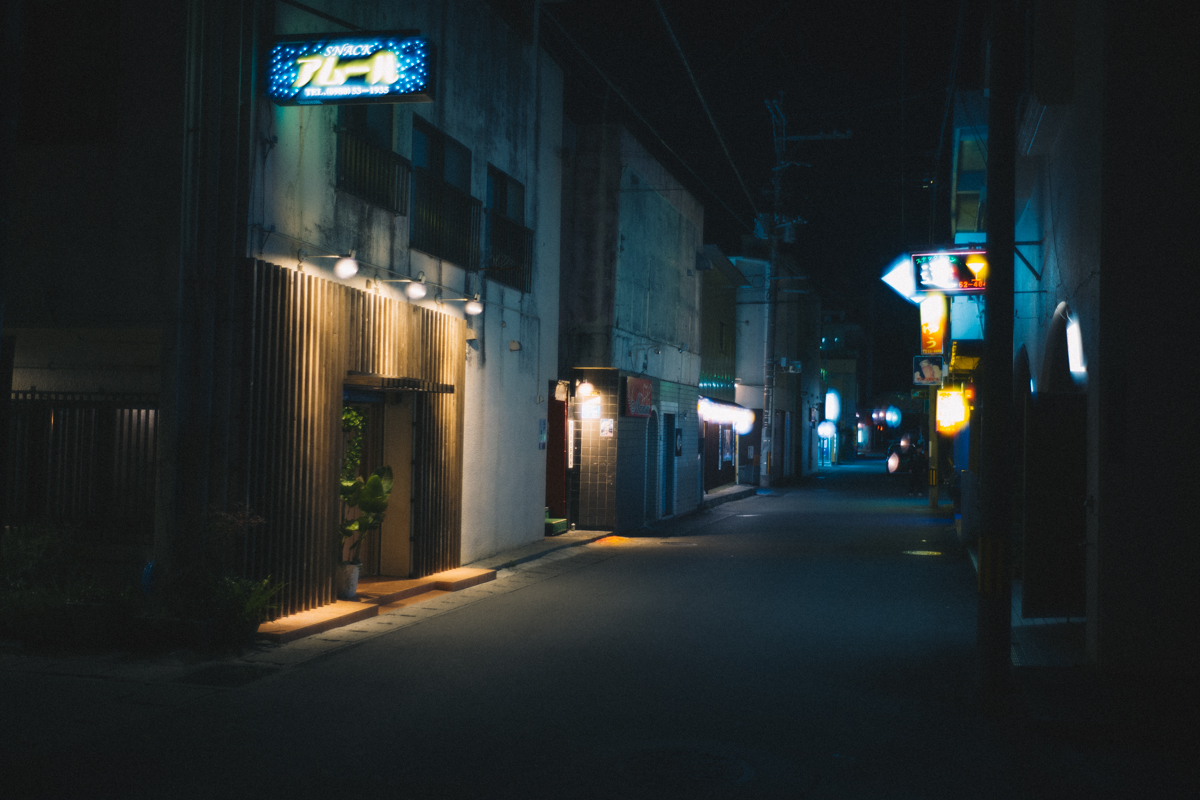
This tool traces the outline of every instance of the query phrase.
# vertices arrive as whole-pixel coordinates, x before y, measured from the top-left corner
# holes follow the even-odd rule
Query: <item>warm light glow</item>
[[[356,275],[359,267],[357,261],[352,258],[344,257],[338,260],[335,265],[334,270],[335,275],[341,279],[348,279]]]
[[[966,421],[967,415],[963,392],[956,389],[938,390],[937,395],[936,418],[938,432],[951,433],[959,429]]]
[[[483,307],[477,296],[467,302],[464,307],[465,314],[473,316],[482,313]]]
[[[973,254],[967,256],[965,263],[977,280],[986,281],[988,274],[987,270],[988,264],[985,254]]]
[[[823,439],[831,439],[835,437],[836,433],[836,424],[832,421],[827,419],[818,424],[817,428],[818,436]]]
[[[840,417],[840,396],[836,390],[828,390],[825,399],[825,419],[836,422]]]
[[[576,391],[576,396],[583,398],[591,397],[595,391],[593,385],[589,382],[585,380],[578,385]]]
[[[900,461],[898,453],[893,453],[888,457],[887,464],[888,473],[894,473],[898,470]]]
[[[920,304],[921,338],[922,354],[941,354],[944,349],[944,343],[946,315],[946,304],[944,296],[939,294],[933,294],[924,299]]]
[[[630,538],[619,536],[607,536],[592,543],[593,545],[604,546],[619,546],[628,544],[632,541]]]
[[[747,435],[753,428],[755,416],[753,411],[735,405],[712,402],[708,398],[700,397],[697,404],[697,413],[704,421],[719,424],[726,424],[733,425],[736,433],[740,435]]]
[[[425,297],[427,293],[427,288],[424,282],[423,273],[417,281],[409,282],[405,288],[405,293],[411,300],[419,300]]]

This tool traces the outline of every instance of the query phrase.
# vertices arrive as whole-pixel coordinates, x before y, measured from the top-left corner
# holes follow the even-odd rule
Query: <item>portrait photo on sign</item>
[[[915,356],[913,362],[913,385],[932,386],[941,386],[944,372],[943,356]]]

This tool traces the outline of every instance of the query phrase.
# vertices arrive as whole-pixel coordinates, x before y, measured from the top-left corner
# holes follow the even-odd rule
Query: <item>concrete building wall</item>
[[[545,484],[545,451],[538,449],[538,420],[546,417],[547,382],[556,376],[560,247],[562,70],[529,38],[511,28],[484,0],[461,0],[447,3],[329,4],[321,9],[371,30],[417,29],[435,45],[437,56],[434,102],[392,105],[393,151],[411,160],[414,118],[421,118],[471,151],[470,195],[485,200],[489,164],[525,185],[525,223],[535,234],[531,291],[526,294],[409,247],[410,215],[398,215],[335,188],[338,107],[283,107],[265,104],[259,122],[265,140],[276,140],[265,152],[252,210],[254,256],[332,278],[333,258],[311,258],[355,249],[361,271],[345,282],[359,289],[463,318],[463,302],[438,302],[439,290],[447,300],[479,293],[486,309],[467,323],[475,338],[466,353],[462,558],[465,563],[542,537],[543,497],[527,489]],[[329,24],[302,10],[278,3],[276,32],[297,33],[326,29]],[[408,301],[398,279],[417,277],[422,272],[430,288],[424,301]],[[306,249],[310,258],[299,260],[298,250]]]
[[[1090,663],[1107,672],[1196,673],[1197,647],[1194,635],[1200,603],[1197,539],[1186,532],[1194,527],[1197,460],[1179,454],[1193,452],[1199,439],[1192,411],[1185,355],[1197,334],[1191,294],[1179,289],[1180,267],[1191,259],[1190,245],[1177,234],[1192,224],[1195,209],[1188,201],[1200,173],[1189,114],[1189,91],[1176,77],[1196,68],[1196,49],[1175,9],[1162,2],[1129,7],[1087,1],[1076,5],[1065,29],[1039,32],[1069,68],[1059,71],[1058,91],[1032,100],[1018,126],[1017,241],[1042,241],[1042,245],[1018,248],[1041,274],[1040,280],[1017,260],[1013,356],[1025,347],[1037,390],[1053,389],[1051,373],[1063,374],[1062,330],[1052,322],[1056,308],[1064,301],[1080,327],[1087,377],[1077,383],[1087,398],[1086,491],[1087,653]],[[1035,89],[1045,77],[1033,74]]]
[[[5,114],[16,123],[16,148],[2,157],[10,161],[12,183],[3,190],[11,196],[13,214],[6,231],[4,266],[0,271],[0,317],[6,334],[16,337],[13,388],[82,392],[158,392],[163,329],[173,315],[174,283],[179,257],[181,150],[185,133],[177,87],[185,81],[183,6],[135,0],[87,9],[69,19],[55,18],[56,6],[27,3],[22,8],[21,46],[38,51],[13,58],[57,64],[55,77],[36,70]],[[80,69],[95,69],[98,61],[113,69],[83,92],[62,84]],[[68,110],[61,102],[37,102],[43,91],[78,99]],[[154,69],[135,69],[134,64],[154,64]],[[114,52],[120,56],[120,65],[108,62]]]

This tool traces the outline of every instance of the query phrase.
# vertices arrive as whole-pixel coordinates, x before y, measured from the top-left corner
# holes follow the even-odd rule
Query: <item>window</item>
[[[525,216],[525,188],[522,184],[489,164],[487,178],[486,210],[487,214],[487,278],[525,292],[529,291],[532,271],[533,232],[524,226]]]
[[[410,243],[413,248],[472,270],[478,269],[482,203],[470,195],[471,173],[471,154],[469,149],[447,136],[419,118],[414,116],[412,144],[413,172],[413,208]]]
[[[337,188],[400,215],[407,215],[410,175],[411,171],[408,161],[393,151],[393,110],[390,104],[339,105],[337,176]]]

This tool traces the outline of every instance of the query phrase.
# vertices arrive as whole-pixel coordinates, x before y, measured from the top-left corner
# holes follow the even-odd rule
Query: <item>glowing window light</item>
[[[832,421],[827,419],[818,424],[817,428],[818,436],[823,439],[831,439],[835,437],[836,433],[836,424]]]
[[[697,403],[697,412],[700,417],[707,422],[732,425],[738,435],[748,435],[753,428],[755,416],[753,411],[739,406],[712,402],[708,398],[700,397]]]
[[[836,390],[828,390],[825,399],[825,419],[836,422],[840,417],[841,406],[840,405],[840,396]]]
[[[938,432],[953,432],[959,429],[966,421],[966,408],[963,393],[955,388],[948,390],[938,390],[937,395],[936,420]]]
[[[1073,378],[1077,383],[1086,380],[1087,371],[1085,361],[1080,324],[1073,316],[1068,319],[1066,330],[1069,368]]]

